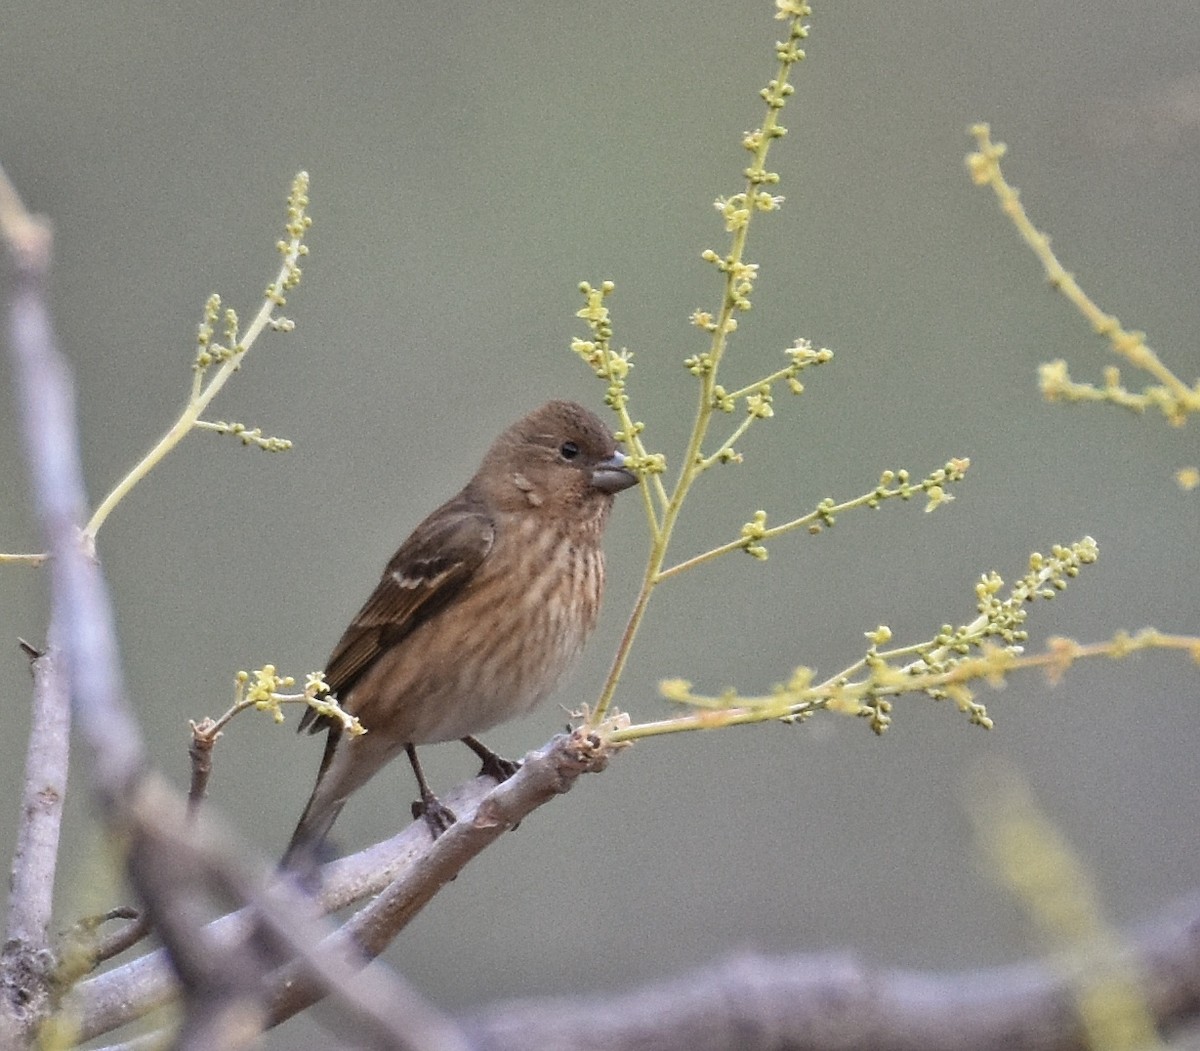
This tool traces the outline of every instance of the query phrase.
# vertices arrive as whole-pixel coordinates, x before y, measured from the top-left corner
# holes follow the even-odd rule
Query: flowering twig
[[[962,478],[969,461],[957,458],[916,484],[905,470],[885,472],[875,489],[848,501],[823,500],[814,511],[768,528],[766,511],[758,510],[736,538],[669,566],[666,559],[673,531],[692,488],[703,474],[722,465],[742,462],[737,444],[761,421],[773,418],[775,394],[784,387],[796,396],[804,392],[801,372],[832,360],[832,352],[799,338],[784,352],[788,363],[753,381],[728,388],[720,381],[722,364],[741,315],[748,311],[759,267],[745,258],[748,234],[756,214],[778,211],[784,199],[771,192],[780,177],[766,166],[771,144],[787,132],[778,118],[794,88],[789,81],[794,66],[805,56],[799,45],[809,34],[804,19],[812,12],[808,4],[797,0],[776,0],[777,18],[788,23],[786,39],[776,43],[777,72],[760,94],[767,111],[760,127],[744,136],[741,144],[751,155],[741,190],[714,202],[731,242],[723,254],[707,248],[700,257],[715,267],[723,281],[718,309],[694,311],[689,320],[707,336],[707,347],[683,361],[687,370],[697,381],[697,411],[673,487],[664,485],[665,456],[647,451],[642,438],[645,426],[629,414],[626,385],[634,356],[612,346],[613,329],[607,302],[614,289],[612,282],[580,285],[586,304],[578,313],[590,330],[589,338],[575,340],[571,347],[607,385],[605,400],[619,415],[618,438],[626,444],[632,469],[642,475],[643,504],[650,530],[651,546],[639,592],[596,706],[589,712],[588,726],[597,727],[604,721],[653,591],[660,583],[739,549],[760,560],[767,557],[766,541],[804,527],[815,533],[833,524],[838,513],[861,506],[877,507],[883,500],[925,494],[929,510],[951,499],[945,486]],[[713,420],[740,410],[743,416],[714,446],[709,444]]]
[[[194,376],[191,394],[181,415],[157,443],[113,489],[97,507],[84,529],[85,538],[92,543],[98,531],[116,506],[194,427],[218,428],[200,421],[200,416],[240,366],[247,352],[266,328],[285,333],[293,328],[293,322],[276,314],[286,303],[285,294],[297,285],[301,277],[299,261],[308,251],[303,239],[312,221],[307,214],[309,180],[306,172],[300,172],[293,181],[289,196],[285,239],[276,245],[284,258],[279,273],[266,290],[263,303],[245,331],[240,333],[236,312],[227,308],[222,313],[220,297],[215,294],[208,299],[198,335],[199,350],[193,366]],[[218,320],[223,325],[224,344],[213,339]],[[221,425],[231,430],[240,425]],[[248,434],[243,426],[237,433]]]
[[[1190,386],[1177,376],[1145,342],[1145,332],[1126,330],[1116,316],[1106,313],[1084,292],[1071,273],[1064,268],[1053,251],[1048,236],[1036,228],[1025,211],[1016,188],[1007,182],[999,165],[1007,146],[991,141],[989,125],[980,122],[970,129],[979,148],[967,157],[968,170],[975,185],[991,187],[1003,210],[1041,262],[1050,284],[1073,304],[1098,334],[1108,340],[1111,350],[1158,381],[1135,393],[1124,387],[1117,366],[1107,367],[1103,387],[1072,382],[1065,361],[1059,360],[1040,366],[1040,388],[1048,401],[1104,401],[1140,412],[1152,407],[1157,408],[1172,425],[1181,426],[1189,415],[1200,412],[1200,381]]]
[[[739,459],[733,444],[758,420],[771,417],[772,385],[786,379],[797,394],[803,387],[795,379],[800,369],[830,358],[829,351],[811,351],[807,344],[796,343],[787,366],[731,394],[716,382],[729,337],[737,329],[737,316],[750,308],[749,298],[758,267],[743,257],[753,214],[777,209],[783,200],[764,189],[777,183],[780,177],[765,166],[770,145],[785,133],[778,116],[793,88],[788,81],[793,68],[805,55],[797,44],[809,34],[804,19],[812,11],[807,3],[777,0],[777,18],[788,22],[787,39],[776,44],[777,72],[760,94],[768,110],[761,126],[742,140],[753,159],[744,172],[744,190],[716,202],[732,240],[728,252],[721,256],[709,248],[701,256],[724,276],[721,302],[717,312],[695,311],[691,321],[710,336],[708,350],[687,360],[687,369],[699,380],[697,414],[674,486],[668,491],[661,478],[667,466],[663,455],[648,453],[640,437],[644,426],[629,415],[625,381],[633,362],[630,354],[611,347],[612,326],[605,301],[613,290],[612,282],[580,285],[587,302],[580,315],[590,329],[591,339],[574,341],[572,347],[608,384],[605,401],[619,414],[620,434],[630,453],[631,466],[644,477],[643,500],[651,535],[651,548],[639,593],[589,725],[603,722],[654,588],[658,585],[674,526],[693,483],[713,466]],[[710,455],[703,452],[713,414],[731,412],[743,400],[748,417]]]
[[[276,723],[282,723],[286,718],[282,710],[284,704],[304,704],[316,709],[319,715],[327,716],[340,722],[342,729],[354,737],[367,732],[356,717],[345,711],[329,693],[322,671],[307,674],[303,691],[298,693],[283,693],[296,684],[293,676],[281,676],[274,665],[267,664],[253,672],[239,671],[235,677],[235,700],[228,710],[216,719],[206,718],[190,724],[194,735],[214,742],[229,722],[241,712],[251,709],[268,712]]]
[[[964,479],[970,460],[954,459],[919,482],[911,482],[909,472],[903,469],[883,472],[879,485],[858,497],[837,504],[832,498],[823,499],[813,511],[776,526],[768,527],[766,511],[757,511],[752,520],[742,527],[739,538],[713,548],[660,571],[657,578],[660,582],[731,552],[741,550],[759,560],[766,560],[768,554],[764,541],[804,527],[812,534],[834,525],[838,514],[859,507],[878,508],[883,501],[894,498],[906,500],[923,493],[927,499],[925,510],[931,511],[954,499],[944,486]]]
[[[929,641],[885,649],[893,635],[886,625],[866,633],[870,646],[863,658],[818,684],[808,666],[797,667],[787,682],[778,684],[764,695],[743,695],[731,689],[716,695],[697,694],[686,680],[669,680],[660,685],[664,697],[695,709],[688,715],[615,729],[609,736],[617,742],[664,734],[778,720],[797,723],[824,709],[864,718],[875,732],[881,735],[891,724],[892,697],[918,692],[936,700],[951,700],[975,724],[989,729],[993,723],[984,706],[976,701],[969,683],[980,678],[994,684],[1019,668],[1043,667],[1049,674],[1074,657],[1098,655],[1102,650],[1069,649],[1058,640],[1043,655],[1025,656],[1023,648],[1028,603],[1038,598],[1049,599],[1065,588],[1068,581],[1098,557],[1097,545],[1089,536],[1070,546],[1056,545],[1049,555],[1032,554],[1028,571],[1001,597],[1005,582],[995,571],[984,575],[976,586],[977,617],[960,627],[944,625]],[[1110,656],[1152,646],[1188,648],[1200,656],[1200,641],[1155,635],[1113,639],[1103,652]]]
[[[260,428],[251,429],[240,423],[235,422],[196,420],[194,426],[199,429],[206,429],[222,435],[228,434],[237,437],[243,445],[254,445],[267,452],[286,451],[292,449],[292,441],[282,438],[263,436]]]

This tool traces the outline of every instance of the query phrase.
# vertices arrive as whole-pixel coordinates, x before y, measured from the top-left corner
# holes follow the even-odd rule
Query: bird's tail
[[[347,793],[336,794],[331,792],[333,777],[326,777],[341,735],[337,727],[330,727],[322,760],[315,785],[280,863],[280,868],[297,874],[307,881],[314,876],[319,862],[321,849],[330,830],[346,802]]]
[[[313,876],[321,859],[321,849],[330,830],[339,815],[345,800],[327,800],[319,798],[319,783],[296,827],[280,863],[280,868],[297,874],[307,881]]]

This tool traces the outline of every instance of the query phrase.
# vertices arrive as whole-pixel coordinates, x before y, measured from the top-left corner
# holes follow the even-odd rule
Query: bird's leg
[[[481,774],[491,777],[501,784],[515,774],[521,767],[521,762],[507,759],[488,748],[476,738],[471,736],[461,738],[462,743],[468,746],[482,761]]]
[[[435,840],[457,820],[455,814],[439,800],[429,787],[416,754],[415,745],[406,744],[405,749],[417,780],[422,800],[412,803],[412,815],[414,819],[424,818]]]

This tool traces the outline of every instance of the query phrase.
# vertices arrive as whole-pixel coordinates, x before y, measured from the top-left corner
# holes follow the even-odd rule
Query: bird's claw
[[[467,736],[460,739],[482,760],[481,775],[491,777],[499,783],[503,783],[515,774],[523,766],[520,761],[507,759],[490,749],[473,736]]]
[[[413,801],[411,810],[414,821],[423,818],[435,840],[455,823],[457,819],[453,811],[438,800],[436,796],[431,794],[419,801]]]
[[[483,760],[480,772],[481,775],[491,777],[499,783],[503,783],[519,771],[522,765],[521,761],[508,759],[493,752]]]

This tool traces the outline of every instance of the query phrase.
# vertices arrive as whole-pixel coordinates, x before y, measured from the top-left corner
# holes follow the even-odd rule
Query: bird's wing
[[[450,602],[470,580],[493,547],[496,529],[491,517],[461,495],[428,517],[401,546],[386,568],[378,585],[341,637],[327,663],[324,675],[332,693],[344,695],[377,659]],[[329,723],[311,708],[306,709],[299,728],[316,732]]]

